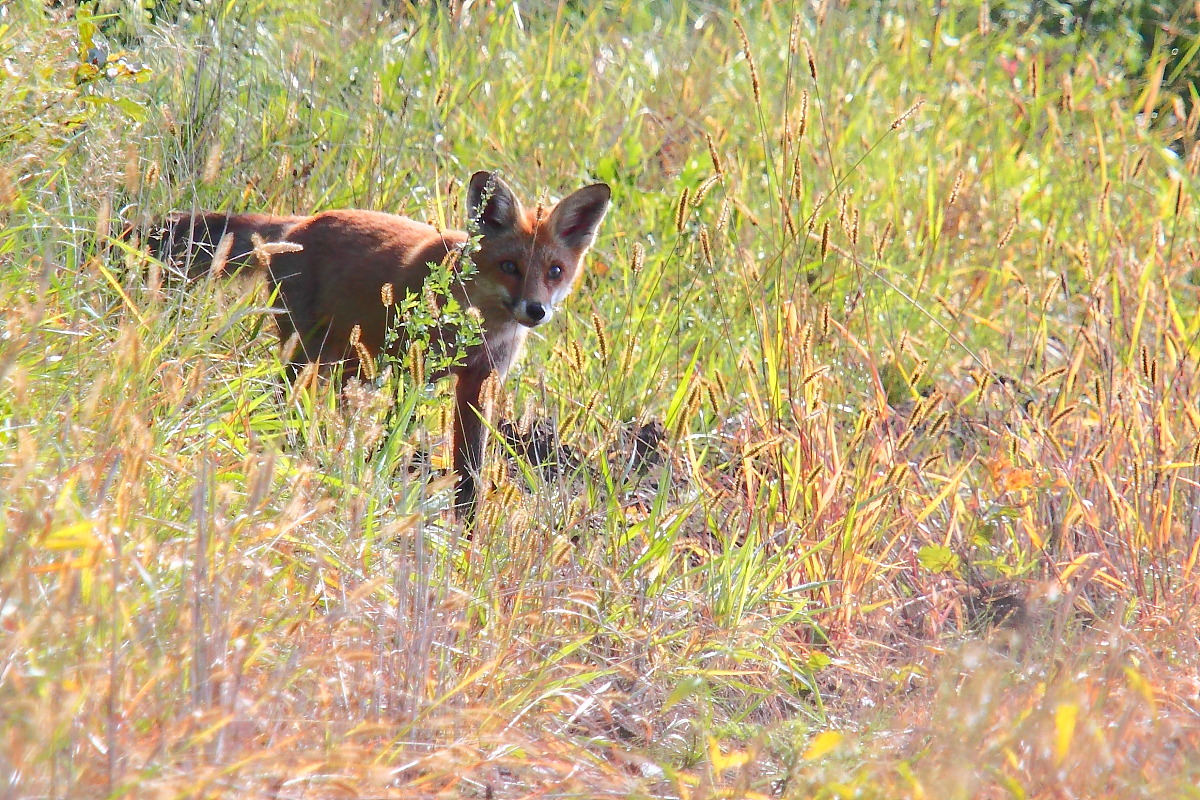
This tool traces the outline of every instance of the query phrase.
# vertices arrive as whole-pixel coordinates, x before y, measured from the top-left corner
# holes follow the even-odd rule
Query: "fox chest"
[[[527,335],[527,329],[514,321],[509,321],[505,324],[489,328],[485,323],[480,340],[465,347],[460,364],[448,371],[454,374],[471,374],[482,377],[495,371],[502,380],[520,353]],[[436,353],[449,353],[462,347],[457,327],[446,325],[428,333],[428,346]],[[405,336],[391,343],[390,350],[395,354],[402,354],[407,348],[409,343]],[[440,372],[431,376],[434,381],[447,373]]]
[[[494,372],[503,379],[518,356],[525,341],[528,329],[513,321],[509,321],[503,324],[489,328],[486,323],[482,335],[482,341],[469,347],[466,352],[464,364],[456,372],[483,374]]]

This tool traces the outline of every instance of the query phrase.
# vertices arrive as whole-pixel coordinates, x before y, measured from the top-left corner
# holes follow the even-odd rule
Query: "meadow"
[[[250,0],[84,4],[13,0],[0,7],[0,795],[9,797],[314,798],[1139,798],[1200,797],[1200,271],[1198,105],[1180,80],[1200,48],[1147,47],[1138,58],[1112,37],[1059,33],[977,3],[626,0],[444,3]],[[615,201],[577,291],[488,401],[496,431],[487,466],[490,488],[471,536],[448,510],[449,387],[428,384],[419,352],[385,365],[375,385],[289,387],[261,283],[173,279],[143,246],[155,220],[172,209],[303,213],[346,207],[381,209],[461,228],[465,182],[475,169],[498,169],[523,198],[555,199],[592,180],[611,184]]]

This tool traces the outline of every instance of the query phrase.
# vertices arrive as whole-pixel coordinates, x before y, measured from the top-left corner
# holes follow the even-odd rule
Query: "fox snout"
[[[519,299],[513,304],[513,317],[521,324],[530,328],[536,327],[550,320],[553,315],[553,308],[549,305],[539,301]]]

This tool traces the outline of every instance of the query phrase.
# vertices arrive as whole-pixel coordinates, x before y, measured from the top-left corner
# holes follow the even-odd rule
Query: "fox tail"
[[[232,275],[246,266],[257,267],[261,262],[256,256],[256,234],[262,244],[283,241],[289,232],[303,217],[256,214],[227,214],[216,212],[174,212],[164,219],[153,238],[155,255],[173,272],[190,280],[203,276],[212,270],[215,261],[219,260],[219,272]]]

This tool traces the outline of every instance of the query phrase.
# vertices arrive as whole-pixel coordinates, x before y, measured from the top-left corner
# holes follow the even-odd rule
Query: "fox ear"
[[[470,223],[476,225],[481,232],[499,232],[511,229],[516,226],[523,212],[520,202],[510,188],[494,173],[483,171],[473,173],[469,184],[467,208]]]
[[[555,234],[569,247],[580,252],[585,251],[591,247],[599,227],[609,207],[611,194],[610,187],[602,182],[579,189],[558,203],[551,215],[551,220]]]

